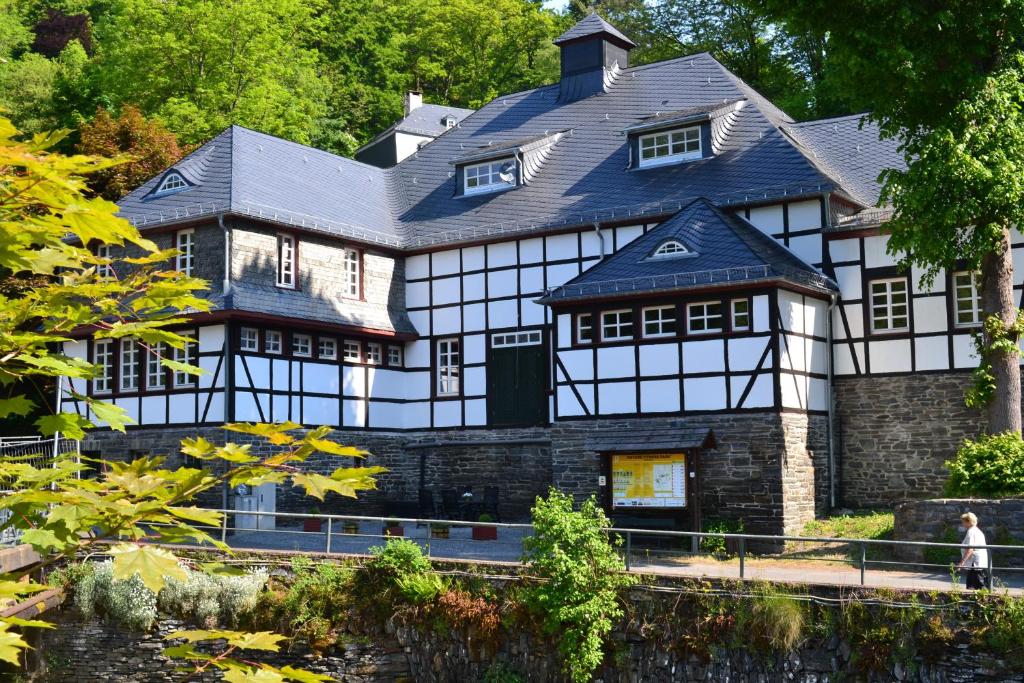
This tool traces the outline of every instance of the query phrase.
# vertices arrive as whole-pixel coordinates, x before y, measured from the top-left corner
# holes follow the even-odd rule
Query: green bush
[[[370,549],[372,557],[366,568],[373,573],[383,577],[389,577],[396,580],[411,574],[422,574],[432,571],[432,566],[429,559],[423,555],[422,550],[416,542],[410,540],[393,538],[387,541],[384,546],[376,546]]]
[[[946,491],[949,496],[964,497],[972,496],[996,498],[1024,495],[1024,439],[1013,431],[1002,434],[984,435],[975,441],[966,440],[954,459],[945,463],[950,475],[946,485]]]
[[[591,681],[592,672],[602,663],[604,641],[623,612],[619,600],[619,589],[635,582],[634,577],[624,573],[624,566],[614,547],[621,539],[610,540],[604,529],[611,524],[593,497],[583,503],[579,511],[574,512],[572,498],[552,488],[547,499],[538,498],[532,510],[533,535],[524,539],[525,561],[538,581],[523,588],[523,597],[528,607],[540,616],[545,630],[559,639],[558,648],[563,660],[565,672],[576,682]]]
[[[707,533],[717,533],[728,534],[741,533],[745,530],[742,520],[719,520],[711,520],[704,525],[704,531]],[[709,536],[700,538],[700,551],[707,554],[718,555],[725,554],[727,549],[726,538],[721,536]]]
[[[84,571],[74,589],[74,601],[77,608],[88,618],[102,616],[131,630],[148,631],[158,616],[156,595],[145,586],[137,573],[127,580],[114,580],[113,575],[113,564],[110,560],[93,565],[92,571]]]

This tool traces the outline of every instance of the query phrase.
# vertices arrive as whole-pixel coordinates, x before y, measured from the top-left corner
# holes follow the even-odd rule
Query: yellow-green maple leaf
[[[174,578],[184,581],[187,577],[185,570],[180,566],[176,557],[168,550],[150,545],[126,544],[118,545],[110,549],[109,553],[113,558],[113,578],[118,579],[129,579],[137,573],[145,585],[154,593],[158,593],[165,584],[167,578]]]

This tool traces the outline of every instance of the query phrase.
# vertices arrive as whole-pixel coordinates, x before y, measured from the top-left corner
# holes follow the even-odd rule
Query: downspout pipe
[[[222,231],[224,238],[224,258],[223,291],[223,296],[227,297],[231,291],[230,267],[231,263],[230,259],[231,251],[231,234],[230,227],[226,224],[223,213],[218,214],[218,224]]]
[[[828,398],[827,407],[827,422],[829,489],[829,496],[830,510],[834,510],[836,506],[836,462],[834,422],[835,399],[833,382],[834,378],[833,357],[833,313],[838,301],[838,294],[832,293],[826,313],[827,365],[827,394]]]
[[[600,260],[604,260],[606,254],[606,250],[604,237],[599,223],[595,222],[593,225],[594,229],[599,241]]]
[[[234,360],[231,350],[231,341],[232,337],[230,323],[225,322],[225,326],[223,347],[224,389],[224,405],[223,421],[225,425],[232,420],[231,409],[233,402],[233,371]],[[229,308],[228,299],[231,292],[231,231],[225,220],[225,215],[221,212],[218,216],[218,224],[222,231],[224,239],[223,285],[222,286],[225,308]],[[229,489],[228,484],[225,480],[221,487],[221,509],[229,509]]]

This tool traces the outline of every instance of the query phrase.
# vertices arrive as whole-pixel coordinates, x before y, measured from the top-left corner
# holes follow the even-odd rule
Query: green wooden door
[[[545,424],[548,420],[547,371],[547,357],[546,344],[538,344],[490,348],[487,366],[489,423],[493,425],[526,425]]]

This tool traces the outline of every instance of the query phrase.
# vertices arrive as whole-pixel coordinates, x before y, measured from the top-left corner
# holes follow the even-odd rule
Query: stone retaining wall
[[[995,545],[1024,545],[1024,498],[1003,499],[940,499],[911,501],[896,506],[894,518],[894,536],[895,540],[946,542],[953,539],[958,543],[963,535],[959,518],[964,512],[972,512],[979,517],[979,526],[985,534],[987,543]],[[994,566],[1024,566],[1024,554],[995,553],[992,558]],[[915,547],[897,547],[897,556],[906,561],[921,562],[924,558],[924,549]]]

